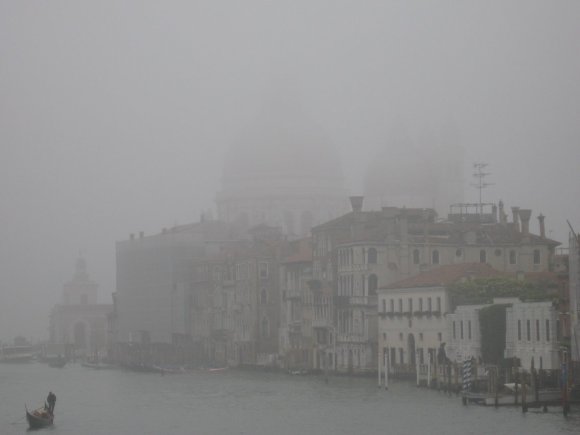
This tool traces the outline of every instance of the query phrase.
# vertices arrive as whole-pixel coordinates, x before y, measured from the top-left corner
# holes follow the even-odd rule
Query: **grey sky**
[[[350,193],[362,191],[363,173],[379,147],[384,147],[394,126],[404,124],[413,137],[451,123],[456,128],[465,151],[466,175],[473,160],[490,162],[494,185],[485,191],[485,198],[544,212],[550,235],[567,245],[567,218],[580,230],[579,173],[580,142],[580,2],[574,1],[305,1],[153,1],[46,2],[0,0],[0,339],[8,340],[18,333],[37,337],[46,336],[49,308],[58,300],[63,282],[72,276],[75,257],[80,249],[86,256],[92,278],[100,283],[101,300],[108,303],[115,284],[115,241],[142,230],[151,234],[164,226],[196,220],[201,210],[212,207],[226,150],[256,119],[273,96],[293,98],[339,150]],[[466,181],[466,200],[476,200],[476,193]]]

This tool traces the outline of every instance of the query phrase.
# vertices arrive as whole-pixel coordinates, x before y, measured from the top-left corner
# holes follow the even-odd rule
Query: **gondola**
[[[25,405],[26,411],[26,416],[30,429],[37,429],[49,426],[53,424],[54,415],[49,412],[46,406],[37,409],[30,412]]]

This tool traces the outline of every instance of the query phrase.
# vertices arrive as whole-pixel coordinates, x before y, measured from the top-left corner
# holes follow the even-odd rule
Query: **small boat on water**
[[[30,412],[25,405],[26,411],[26,416],[28,424],[30,429],[39,429],[45,427],[52,426],[54,419],[54,415],[50,413],[46,406],[37,409]]]
[[[18,346],[3,346],[0,350],[0,362],[5,363],[22,363],[32,361],[34,357],[34,352],[32,346],[24,345]]]
[[[48,360],[48,365],[51,367],[57,368],[61,368],[65,366],[67,362],[66,358],[52,358]]]
[[[208,371],[214,373],[222,372],[228,370],[229,367],[225,367],[209,368]]]

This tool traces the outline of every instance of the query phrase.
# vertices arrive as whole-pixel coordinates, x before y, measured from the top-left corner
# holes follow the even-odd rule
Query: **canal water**
[[[229,370],[215,373],[200,370],[182,374],[165,375],[114,370],[94,370],[72,363],[59,370],[37,362],[20,365],[0,364],[0,435],[26,434],[27,426],[23,417],[25,404],[30,408],[40,406],[50,389],[57,394],[55,426],[41,431],[49,434],[102,435],[187,434],[210,435],[292,435],[457,434],[580,434],[580,409],[576,408],[568,418],[563,417],[560,409],[553,408],[546,414],[533,411],[525,415],[515,408],[494,409],[475,406],[462,406],[460,398],[418,388],[407,382],[392,383],[388,391],[377,388],[375,379],[330,377],[328,384],[320,377]]]

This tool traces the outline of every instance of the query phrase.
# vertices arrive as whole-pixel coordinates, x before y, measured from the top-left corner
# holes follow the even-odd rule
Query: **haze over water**
[[[389,391],[377,388],[375,379],[331,377],[328,384],[319,376],[295,376],[273,373],[234,371],[215,373],[200,371],[175,375],[146,374],[116,370],[93,370],[72,363],[61,369],[51,368],[44,364],[33,363],[22,365],[0,365],[0,433],[7,435],[24,434],[28,428],[23,418],[25,402],[30,407],[40,406],[49,390],[55,391],[57,397],[55,426],[44,431],[53,435],[108,435],[113,434],[134,435],[185,434],[208,435],[351,435],[443,434],[456,435],[479,434],[576,434],[580,425],[580,416],[577,412],[565,419],[558,408],[551,409],[547,415],[532,411],[524,416],[519,408],[487,408],[476,406],[463,407],[460,398],[418,388],[407,382],[392,383]]]

